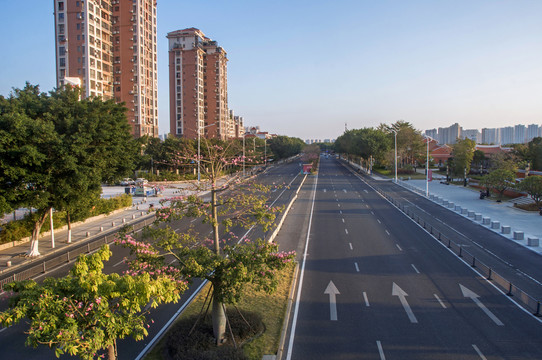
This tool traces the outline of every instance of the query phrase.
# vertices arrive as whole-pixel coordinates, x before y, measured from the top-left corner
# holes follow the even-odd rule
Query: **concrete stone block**
[[[491,221],[491,228],[494,229],[500,229],[501,223],[500,225],[500,221]]]
[[[455,211],[461,212],[462,211],[462,207],[458,205],[455,205]]]
[[[455,205],[454,202],[449,202],[448,207],[453,209],[454,207],[455,209]]]
[[[504,226],[504,224],[501,228],[502,235],[503,234],[510,234],[511,232],[511,227],[509,226]]]
[[[471,210],[467,211],[467,214],[469,218],[474,218],[475,216],[475,212],[473,211],[469,211]]]
[[[514,231],[513,234],[513,239],[516,240],[524,240],[524,232],[522,231]]]
[[[468,209],[464,208],[461,209],[461,214],[467,215],[468,213]]]
[[[476,221],[481,221],[482,219],[482,214],[479,213],[475,213],[474,218]]]
[[[488,217],[483,217],[482,220],[482,224],[485,225],[490,225],[491,221],[492,220]]]
[[[447,200],[443,200],[442,203],[443,206],[449,206],[449,201]]]
[[[539,246],[539,238],[532,237],[528,237],[527,240],[527,245],[530,246]]]

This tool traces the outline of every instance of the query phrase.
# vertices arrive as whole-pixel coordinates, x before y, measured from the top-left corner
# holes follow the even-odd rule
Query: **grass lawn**
[[[252,341],[244,345],[243,349],[245,353],[250,359],[261,360],[264,354],[276,354],[278,347],[290,288],[293,277],[294,268],[294,264],[278,273],[279,279],[277,291],[270,295],[264,292],[255,291],[251,285],[247,287],[244,295],[241,300],[237,305],[238,308],[253,311],[261,314],[266,329],[264,333]],[[177,320],[198,314],[209,290],[210,285],[208,283],[194,299]],[[162,354],[165,344],[166,334],[162,339],[145,358],[147,360],[163,360]]]

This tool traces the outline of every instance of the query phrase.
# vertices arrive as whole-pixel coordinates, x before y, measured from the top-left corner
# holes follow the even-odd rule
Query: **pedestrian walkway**
[[[190,195],[196,193],[193,182],[176,182],[172,183],[160,183],[164,186],[164,190],[159,196],[147,197],[133,197],[133,203],[131,207],[116,211],[108,215],[101,215],[72,225],[72,242],[68,244],[68,233],[67,229],[58,230],[54,231],[54,248],[53,244],[53,236],[49,233],[44,233],[39,239],[39,248],[40,256],[30,257],[24,256],[30,249],[30,241],[23,241],[16,244],[8,244],[0,245],[0,276],[4,273],[12,271],[25,264],[34,262],[39,263],[44,257],[66,249],[71,246],[78,246],[86,240],[91,240],[113,230],[117,231],[126,225],[152,218],[152,210],[160,207],[161,200],[181,195]],[[103,197],[109,197],[124,194],[124,187],[118,186],[103,187]],[[221,187],[236,177],[224,177],[217,182]],[[22,218],[24,211],[17,211],[17,218]],[[5,216],[10,222],[13,218],[13,214]],[[200,192],[199,196],[205,196],[210,191]]]
[[[429,193],[430,199],[448,208],[452,211],[458,213],[462,210],[464,216],[511,240],[523,245],[534,251],[542,254],[542,247],[538,246],[528,246],[529,238],[542,240],[542,216],[537,212],[529,212],[513,207],[513,203],[509,202],[496,202],[496,196],[494,195],[488,199],[480,199],[479,190],[456,185],[447,185],[437,179],[429,182]],[[399,181],[399,184],[424,196],[426,191],[426,180],[410,180],[406,181]],[[469,212],[482,215],[481,219],[476,220],[475,217],[469,217]],[[520,231],[524,239],[520,240],[513,239],[516,231],[516,237],[521,237]],[[507,234],[502,231],[508,232],[507,227],[508,225],[511,231]],[[448,204],[453,203],[454,207],[452,209]],[[485,226],[483,223],[483,218],[489,219],[485,221]]]

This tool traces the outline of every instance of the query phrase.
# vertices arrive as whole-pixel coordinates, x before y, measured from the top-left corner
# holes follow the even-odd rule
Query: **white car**
[[[133,180],[130,178],[124,178],[120,183],[121,186],[126,186],[135,184],[134,180]]]
[[[135,180],[135,184],[139,186],[142,186],[148,184],[148,180],[147,180],[143,178],[138,178]]]

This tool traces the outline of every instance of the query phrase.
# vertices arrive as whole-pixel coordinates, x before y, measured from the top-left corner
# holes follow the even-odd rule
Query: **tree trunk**
[[[41,255],[38,248],[39,242],[39,236],[41,228],[46,220],[49,213],[49,209],[45,209],[41,211],[43,211],[40,215],[38,219],[34,224],[34,228],[32,234],[31,249],[27,252],[27,256],[31,256],[32,257]]]
[[[69,211],[66,211],[66,218],[68,231],[68,235],[67,242],[70,243],[71,243],[71,234],[72,236],[71,223],[70,215]]]
[[[221,345],[224,341],[226,330],[226,317],[224,311],[223,303],[217,299],[217,286],[213,284],[214,289],[213,296],[212,316],[213,330],[217,345]],[[216,185],[213,181],[211,192],[211,199],[212,219],[214,238],[214,242],[216,254],[220,257],[220,248],[219,237],[218,220],[216,199],[217,195]]]
[[[108,347],[108,359],[111,360],[116,360],[117,358],[116,344],[116,340],[114,340],[114,343]]]

